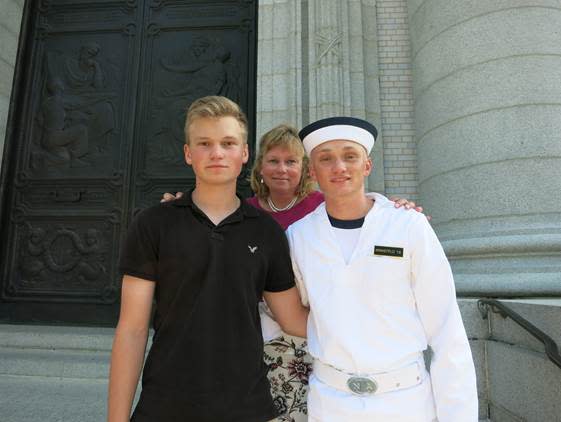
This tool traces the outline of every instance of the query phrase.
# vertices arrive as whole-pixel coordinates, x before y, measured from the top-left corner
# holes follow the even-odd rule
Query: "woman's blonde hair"
[[[265,199],[268,197],[270,192],[268,186],[262,182],[261,172],[263,163],[264,156],[272,149],[276,147],[280,147],[288,149],[301,159],[302,165],[300,182],[296,193],[299,198],[305,197],[315,189],[315,184],[309,175],[309,161],[302,144],[299,138],[297,129],[287,124],[281,124],[271,129],[262,136],[259,143],[259,149],[251,173],[249,181],[253,190],[258,198]]]

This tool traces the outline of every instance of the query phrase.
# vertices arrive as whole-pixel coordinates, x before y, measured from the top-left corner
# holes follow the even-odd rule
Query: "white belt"
[[[422,383],[424,376],[424,372],[421,368],[421,363],[416,361],[404,367],[387,372],[376,373],[372,374],[356,374],[348,373],[314,359],[313,364],[313,374],[322,382],[337,389],[359,395],[366,395],[379,394],[415,386]]]

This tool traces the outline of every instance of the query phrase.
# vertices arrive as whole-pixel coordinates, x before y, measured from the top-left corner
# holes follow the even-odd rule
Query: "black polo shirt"
[[[153,344],[144,367],[141,397],[131,420],[141,422],[173,422],[177,421],[210,422],[264,422],[277,416],[270,394],[266,366],[263,360],[263,344],[258,307],[263,291],[283,291],[294,286],[287,240],[280,226],[267,214],[242,201],[239,208],[218,225],[214,225],[192,201],[190,192],[181,199],[149,208],[138,215],[130,226],[121,256],[120,267],[122,273],[156,282]]]

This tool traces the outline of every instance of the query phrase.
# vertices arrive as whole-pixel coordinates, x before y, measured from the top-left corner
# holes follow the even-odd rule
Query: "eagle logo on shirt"
[[[251,253],[254,254],[258,247],[259,246],[252,246],[248,244],[248,248]]]

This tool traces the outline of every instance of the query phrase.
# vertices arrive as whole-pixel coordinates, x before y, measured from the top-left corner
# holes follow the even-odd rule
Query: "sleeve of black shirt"
[[[158,271],[158,247],[159,241],[158,224],[158,220],[153,216],[154,210],[149,209],[142,212],[135,217],[128,229],[127,235],[121,251],[121,256],[119,264],[119,269],[122,274],[136,277],[152,281],[157,281]]]
[[[267,240],[271,246],[270,251],[267,279],[265,282],[265,291],[276,292],[287,290],[295,286],[294,276],[293,274],[287,238],[283,230],[276,222],[272,222],[269,235]]]

